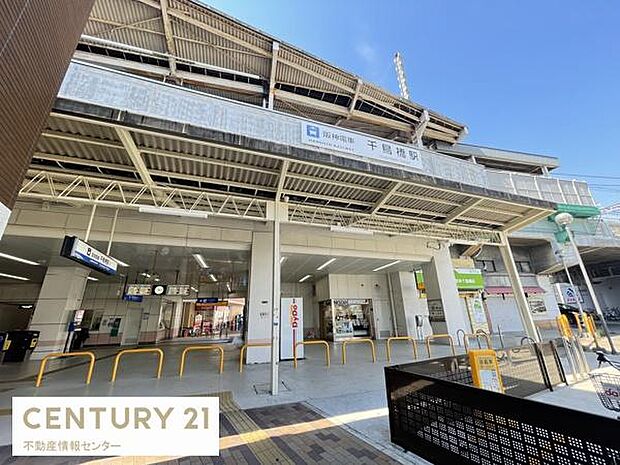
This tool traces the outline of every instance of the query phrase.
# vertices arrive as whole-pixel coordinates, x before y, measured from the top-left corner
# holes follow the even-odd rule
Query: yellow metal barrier
[[[594,341],[596,348],[600,348],[596,326],[594,319],[592,315],[585,314],[584,316],[586,321],[586,327],[588,331],[592,337]]]
[[[206,350],[215,350],[219,352],[219,371],[220,375],[223,371],[224,365],[224,351],[222,347],[218,345],[197,345],[193,346],[189,346],[184,349],[181,356],[179,372],[179,377],[183,376],[185,365],[187,353],[191,351]]]
[[[583,332],[583,328],[580,314],[577,312],[571,312],[574,317],[577,324],[579,335],[581,336]]]
[[[418,355],[417,342],[413,337],[407,336],[399,336],[395,337],[389,337],[386,342],[387,362],[391,361],[391,342],[396,341],[411,341],[414,357],[417,361]]]
[[[570,324],[566,315],[559,315],[556,319],[557,326],[561,336],[571,338],[573,337],[572,328],[571,330]]]
[[[271,343],[246,343],[248,344],[244,344],[241,348],[240,355],[239,368],[239,372],[242,373],[243,369],[243,363],[244,355],[247,350],[248,347],[271,347]]]
[[[326,341],[322,340],[311,340],[309,341],[301,341],[296,343],[294,352],[293,357],[294,355],[294,368],[297,368],[297,352],[296,348],[300,345],[324,345],[325,349],[326,365],[330,368],[330,350],[329,345]]]
[[[140,348],[138,349],[127,349],[119,351],[116,355],[114,361],[111,380],[113,382],[115,382],[117,376],[117,372],[120,359],[123,355],[130,353],[158,353],[158,359],[157,378],[160,378],[162,371],[164,358],[164,354],[162,350],[158,348]]]
[[[466,354],[469,350],[469,343],[468,339],[471,338],[476,338],[478,341],[478,338],[483,337],[486,341],[488,349],[489,349],[493,350],[491,341],[489,335],[486,333],[481,332],[479,333],[466,333],[465,332],[463,340]]]
[[[426,347],[428,356],[428,358],[431,358],[431,349],[430,342],[436,339],[448,339],[452,352],[453,355],[456,355],[456,353],[453,339],[451,335],[447,334],[438,334],[436,335],[430,335],[426,337],[425,342]]]
[[[351,339],[343,341],[342,348],[342,363],[346,365],[346,345],[350,343],[369,343],[371,347],[373,364],[376,360],[376,353],[374,343],[371,339],[365,338],[358,339]]]
[[[96,359],[94,353],[89,351],[81,351],[83,352],[63,353],[51,353],[45,356],[41,361],[40,367],[36,381],[35,386],[40,387],[47,362],[50,358],[58,358],[73,357],[82,356],[90,358],[89,367],[86,378],[86,384],[90,384],[94,368],[95,361]]]

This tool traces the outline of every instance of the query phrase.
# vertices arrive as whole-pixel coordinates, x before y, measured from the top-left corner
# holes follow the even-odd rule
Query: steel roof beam
[[[268,108],[273,110],[274,106],[275,91],[278,54],[280,45],[277,41],[273,41],[272,46],[272,53],[270,71],[269,81],[268,98]]]
[[[444,224],[449,224],[460,216],[467,212],[473,208],[477,205],[482,202],[483,198],[472,198],[460,206],[452,210],[448,215],[443,221]]]
[[[402,183],[400,182],[394,182],[392,186],[388,190],[384,191],[384,192],[371,209],[369,213],[374,214],[387,203],[391,196],[401,187]]]
[[[168,12],[168,0],[160,0],[160,4],[161,16],[165,35],[166,41],[167,50],[169,55],[168,61],[170,69],[170,74],[176,78],[177,71],[176,60],[176,45],[174,41],[174,37],[172,29],[172,26]]]

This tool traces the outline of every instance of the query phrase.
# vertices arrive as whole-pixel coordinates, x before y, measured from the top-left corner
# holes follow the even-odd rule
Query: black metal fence
[[[498,352],[500,368],[508,394],[500,394],[472,387],[470,370],[465,356],[450,357],[385,368],[391,436],[392,442],[434,463],[495,465],[500,464],[518,465],[567,464],[620,465],[620,421],[530,400],[523,397],[547,388],[559,381],[566,381],[554,347],[548,344],[540,346],[523,346]]]

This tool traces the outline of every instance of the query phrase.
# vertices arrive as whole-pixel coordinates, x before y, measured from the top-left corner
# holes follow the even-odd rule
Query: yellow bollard
[[[181,356],[180,362],[179,377],[183,376],[185,365],[187,353],[191,351],[206,350],[217,350],[219,353],[219,371],[220,375],[223,371],[224,365],[224,351],[222,347],[218,345],[197,345],[193,346],[189,346],[184,349]]]
[[[556,323],[561,336],[571,338],[573,337],[572,328],[571,330],[570,324],[566,315],[559,315],[556,319]]]
[[[408,336],[398,336],[394,337],[389,337],[386,342],[387,362],[391,361],[391,341],[411,341],[414,357],[417,361],[418,355],[417,344],[416,340],[412,337]]]
[[[130,353],[158,353],[158,359],[157,378],[160,378],[161,376],[163,366],[164,354],[162,350],[158,348],[140,348],[138,349],[127,349],[119,351],[116,355],[114,361],[112,373],[111,382],[115,382],[117,376],[117,372],[120,359],[123,355]]]
[[[447,334],[439,334],[435,335],[431,335],[427,336],[425,340],[425,344],[427,349],[428,358],[431,358],[431,349],[430,342],[436,339],[448,339],[453,355],[456,356],[456,353],[453,339],[451,335]]]
[[[47,362],[50,358],[61,358],[81,356],[90,357],[89,368],[87,374],[85,383],[90,384],[94,368],[96,358],[93,352],[87,351],[81,351],[83,352],[63,353],[51,353],[45,356],[41,361],[40,367],[36,381],[35,386],[40,387]]]
[[[578,312],[571,312],[573,315],[577,323],[578,331],[579,335],[581,336],[583,332],[583,328],[580,315]]]
[[[376,362],[376,355],[374,343],[371,339],[367,338],[361,338],[359,339],[351,339],[343,341],[342,348],[342,364],[346,364],[346,345],[350,343],[369,343],[371,347],[372,357],[373,363]]]
[[[295,348],[300,345],[324,345],[325,349],[326,363],[327,367],[330,367],[330,350],[329,345],[326,341],[322,340],[313,340],[309,341],[301,341],[296,343]],[[294,354],[294,368],[297,368],[297,353],[295,349]]]
[[[271,343],[246,343],[248,344],[244,344],[241,348],[240,354],[239,369],[239,373],[243,373],[243,363],[244,355],[247,350],[248,347],[271,347]]]

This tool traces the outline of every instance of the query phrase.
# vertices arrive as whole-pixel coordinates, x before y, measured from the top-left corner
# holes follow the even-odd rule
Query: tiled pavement
[[[303,403],[295,403],[241,410],[235,404],[229,392],[220,393],[220,457],[189,457],[169,459],[141,458],[98,459],[83,457],[59,457],[53,458],[11,457],[10,446],[0,447],[0,465],[45,464],[55,465],[96,464],[133,465],[151,463],[160,463],[168,465],[228,465],[351,464],[369,464],[390,465],[399,463],[346,430],[320,415]]]

